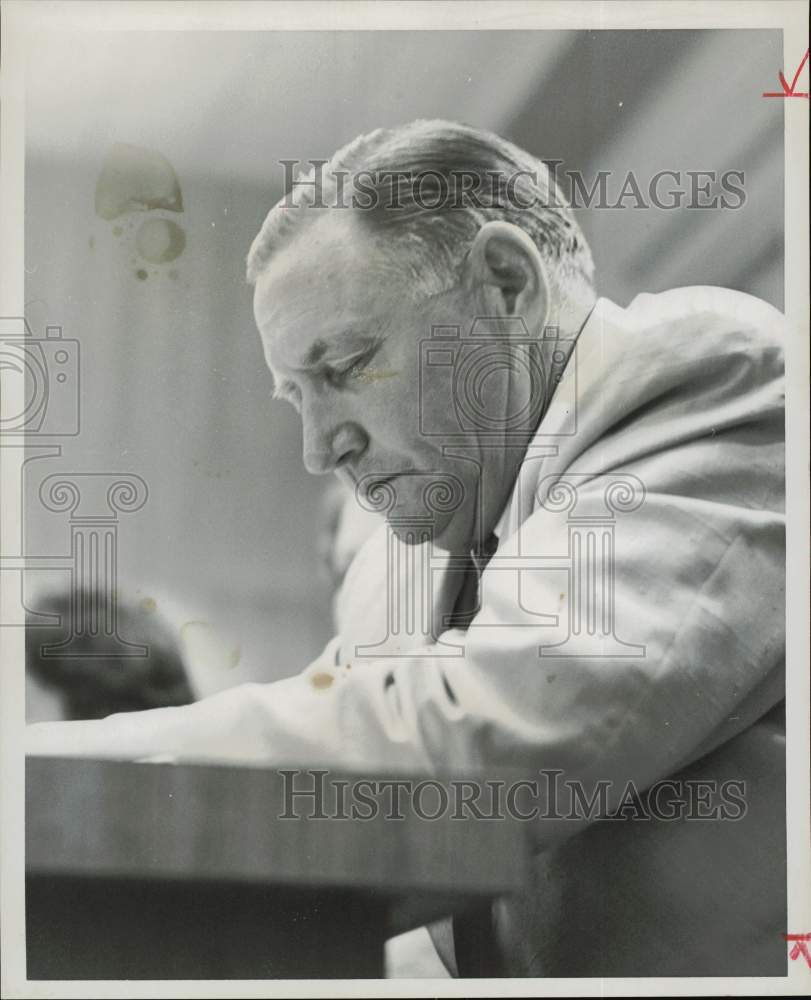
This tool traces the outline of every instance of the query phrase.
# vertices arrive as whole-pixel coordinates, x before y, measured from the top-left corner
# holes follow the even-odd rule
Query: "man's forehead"
[[[267,351],[271,347],[274,359],[299,363],[314,363],[334,346],[336,340],[348,342],[363,336],[376,315],[386,312],[387,291],[394,283],[384,280],[384,271],[372,240],[365,231],[335,210],[328,210],[323,218],[310,222],[274,255],[265,271],[257,279],[254,296],[254,314]]]

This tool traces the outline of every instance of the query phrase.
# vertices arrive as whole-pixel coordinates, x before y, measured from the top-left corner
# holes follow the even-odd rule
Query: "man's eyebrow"
[[[321,367],[320,363],[328,352],[337,350],[354,353],[358,350],[368,348],[379,343],[381,338],[357,328],[346,328],[329,344],[319,339],[315,340],[306,353],[303,362],[302,369],[317,369]],[[346,355],[341,354],[341,359]],[[354,348],[350,346],[354,342]]]
[[[379,335],[372,334],[357,328],[349,327],[342,331],[331,344],[319,339],[314,340],[306,352],[300,365],[287,365],[290,371],[298,372],[317,371],[322,368],[330,366],[328,362],[322,362],[326,354],[337,347],[345,351],[349,350],[350,356],[359,350],[378,346],[383,338]],[[355,341],[359,344],[356,349],[350,350],[348,342]]]

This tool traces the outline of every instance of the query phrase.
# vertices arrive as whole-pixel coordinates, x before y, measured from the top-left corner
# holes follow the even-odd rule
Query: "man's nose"
[[[356,423],[349,421],[331,424],[325,424],[317,419],[315,415],[310,414],[303,417],[303,464],[308,472],[315,475],[323,475],[334,471],[341,466],[352,463],[364,452],[368,444],[368,439],[364,431]]]

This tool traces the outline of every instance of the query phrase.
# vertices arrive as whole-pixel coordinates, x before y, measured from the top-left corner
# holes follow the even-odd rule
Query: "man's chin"
[[[400,541],[407,546],[413,546],[429,542],[436,548],[448,552],[466,552],[468,545],[467,533],[464,528],[463,519],[459,517],[459,512],[428,515],[423,507],[419,513],[407,513],[402,510],[394,510],[387,514],[387,521]]]

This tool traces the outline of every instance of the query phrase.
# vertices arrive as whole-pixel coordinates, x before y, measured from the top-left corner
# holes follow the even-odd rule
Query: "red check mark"
[[[782,92],[764,92],[761,96],[768,97],[789,98],[787,97],[809,98],[809,92],[798,92],[794,89],[801,73],[809,58],[809,49],[807,49],[794,76],[791,85],[789,86],[782,71],[778,71],[778,77],[782,87]]]

